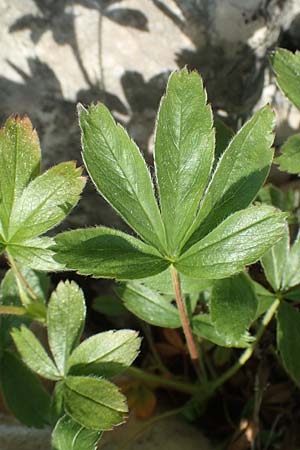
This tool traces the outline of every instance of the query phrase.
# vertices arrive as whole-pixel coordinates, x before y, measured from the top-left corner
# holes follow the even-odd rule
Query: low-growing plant
[[[299,341],[300,318],[298,309],[300,276],[300,239],[298,234],[292,245],[287,222],[298,223],[294,192],[284,193],[274,186],[263,187],[273,161],[274,115],[269,106],[260,109],[235,135],[218,120],[214,129],[213,115],[199,74],[183,69],[172,74],[158,112],[154,147],[154,169],[147,167],[139,149],[102,103],[87,108],[78,105],[84,163],[91,178],[99,192],[133,230],[135,235],[101,226],[66,231],[52,238],[39,236],[60,222],[78,201],[84,181],[73,163],[63,163],[38,176],[39,145],[28,119],[9,119],[0,136],[0,193],[1,245],[11,266],[1,286],[1,367],[2,390],[8,406],[18,419],[31,426],[42,426],[47,423],[54,427],[53,450],[93,449],[103,432],[122,422],[127,411],[124,397],[112,383],[106,380],[125,370],[135,378],[186,393],[192,398],[180,409],[189,419],[202,412],[204,403],[253,356],[269,323],[277,318],[277,348],[272,347],[289,375],[298,386],[300,382]],[[168,369],[156,354],[158,373],[129,367],[137,355],[140,341],[132,330],[108,331],[91,337],[79,344],[85,316],[85,305],[82,292],[74,282],[60,282],[47,304],[45,291],[46,277],[31,270],[74,270],[83,275],[118,280],[114,291],[128,310],[148,324],[169,329],[182,329],[195,372],[191,383],[171,376]],[[298,108],[300,104],[299,56],[278,49],[272,58],[279,85]],[[282,147],[282,155],[275,159],[281,170],[298,173],[294,160],[300,140],[296,134]],[[117,316],[123,308],[114,297],[97,298],[94,308],[103,313]],[[28,327],[33,319],[47,326],[50,356]],[[258,283],[246,267],[260,260],[266,283]],[[56,382],[52,401],[33,373]],[[211,357],[205,349],[207,341],[214,345],[213,360],[216,366],[229,365],[220,375],[212,366]],[[13,387],[22,376],[29,388],[24,394],[20,382],[17,394]],[[242,349],[231,367],[232,354],[224,349]],[[12,350],[12,339],[22,359],[23,364]]]
[[[284,235],[286,215],[272,207],[261,204],[251,205],[267,176],[273,157],[271,147],[273,140],[274,115],[268,106],[257,112],[231,140],[214,167],[215,135],[211,108],[206,102],[206,95],[199,74],[185,70],[171,74],[166,94],[161,103],[156,126],[154,155],[156,184],[155,190],[149,171],[138,149],[121,126],[117,125],[105,105],[93,105],[87,110],[79,106],[84,161],[91,178],[99,191],[133,229],[142,240],[121,232],[103,227],[79,229],[56,235],[56,260],[81,274],[122,280],[147,278],[162,273],[160,281],[166,288],[155,294],[147,285],[147,281],[127,283],[120,295],[130,310],[152,324],[174,328],[182,326],[195,369],[200,375],[199,356],[195,336],[215,332],[217,343],[235,346],[248,346],[253,339],[246,333],[255,318],[257,303],[254,290],[246,275],[241,273],[247,265],[255,262]],[[180,277],[187,286],[196,279],[207,280],[223,280],[214,282],[209,314],[189,316],[183,298]],[[177,308],[161,295],[167,287],[176,300]],[[268,322],[278,308],[276,303],[269,312]],[[157,187],[159,205],[154,194]]]
[[[8,408],[23,424],[40,428],[47,425],[53,427],[52,450],[91,450],[95,448],[104,430],[108,430],[123,422],[128,411],[125,397],[113,383],[107,380],[124,371],[137,356],[140,342],[136,332],[131,330],[110,331],[97,334],[79,343],[84,327],[86,310],[83,293],[75,282],[60,282],[47,303],[49,280],[44,273],[31,270],[47,271],[62,270],[63,266],[53,259],[54,252],[50,248],[54,241],[48,237],[37,237],[61,221],[78,201],[84,181],[74,163],[62,163],[39,176],[40,152],[38,138],[28,118],[20,119],[16,117],[8,120],[0,135],[0,168],[1,176],[0,187],[1,249],[5,254],[11,266],[1,284],[0,297],[1,326],[0,339],[0,350],[1,366],[0,375],[2,395]],[[35,320],[46,326],[48,337],[46,350],[28,326]],[[35,375],[55,382],[55,387],[51,396]],[[20,353],[21,361],[13,350],[12,342]]]

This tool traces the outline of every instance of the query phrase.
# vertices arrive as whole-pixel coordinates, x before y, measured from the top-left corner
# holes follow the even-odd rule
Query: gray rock
[[[50,450],[51,447],[50,442],[50,430],[48,429],[39,430],[26,427],[7,417],[0,415],[0,449],[3,450]]]
[[[198,429],[187,423],[182,419],[176,417],[161,420],[146,430],[139,433],[144,426],[142,421],[137,422],[132,416],[127,423],[115,429],[114,431],[105,433],[99,444],[99,449],[104,450],[118,450],[130,438],[130,445],[127,450],[155,450],[163,447],[166,450],[181,450],[185,448],[189,450],[212,450],[208,441]],[[0,416],[0,450],[50,450],[51,446],[51,434],[50,429],[39,430],[26,427],[7,417]]]
[[[64,160],[75,159],[81,164],[79,132],[76,115],[77,100],[87,104],[93,101],[104,101],[114,114],[128,129],[151,162],[151,156],[147,153],[151,145],[156,111],[170,70],[186,64],[199,70],[204,77],[210,101],[217,110],[225,110],[233,120],[247,118],[260,99],[269,100],[266,80],[267,52],[278,43],[282,30],[290,31],[290,38],[295,46],[298,41],[298,26],[300,6],[299,0],[177,0],[28,0],[0,0],[0,35],[1,43],[0,68],[0,122],[12,113],[29,114],[40,135],[44,158],[44,168]],[[124,226],[121,221],[89,185],[79,206],[69,219],[68,226],[100,223],[120,228]],[[289,127],[291,121],[297,121],[294,116],[286,118],[287,100],[273,103]]]
[[[126,425],[118,428],[114,431],[105,434],[103,439],[100,443],[100,450],[119,450],[120,448],[128,450],[154,450],[164,448],[164,450],[180,450],[184,449],[191,450],[213,450],[208,441],[198,429],[184,421],[182,418],[170,417],[159,421],[143,430],[144,426],[143,422],[136,422],[132,416]]]

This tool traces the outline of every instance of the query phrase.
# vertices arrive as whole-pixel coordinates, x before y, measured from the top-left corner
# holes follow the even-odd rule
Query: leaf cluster
[[[48,343],[51,356],[27,326],[23,325],[13,328],[11,335],[15,345],[22,358],[23,364],[8,348],[4,348],[2,359],[1,383],[4,397],[9,408],[21,421],[30,426],[40,427],[49,424],[55,427],[53,438],[54,450],[68,450],[67,442],[76,435],[78,449],[87,441],[96,443],[104,430],[109,430],[124,421],[127,413],[126,399],[114,384],[106,379],[114,377],[122,372],[131,364],[138,354],[140,343],[137,333],[131,330],[110,331],[97,334],[79,344],[85,321],[85,304],[82,292],[75,282],[60,282],[50,298],[47,310]],[[46,379],[56,381],[56,386],[52,399],[33,374],[34,373]],[[18,391],[16,397],[15,384]],[[92,446],[83,448],[95,448]]]
[[[0,131],[0,250],[10,257],[15,258],[23,265],[30,268],[47,271],[60,270],[64,267],[53,259],[53,252],[50,248],[53,244],[53,239],[49,237],[39,237],[61,222],[78,201],[86,180],[81,177],[81,169],[76,167],[73,162],[62,163],[48,170],[40,175],[40,167],[41,153],[38,137],[27,116],[21,119],[17,116],[8,119],[4,127]]]
[[[155,136],[155,186],[141,153],[122,127],[116,123],[107,108],[101,104],[90,106],[88,110],[79,107],[84,161],[90,176],[100,193],[133,229],[140,239],[121,232],[103,227],[80,229],[60,234],[55,239],[56,260],[81,274],[125,280],[149,277],[164,272],[170,265],[183,275],[194,278],[221,279],[242,271],[245,266],[258,260],[284,233],[284,214],[267,205],[251,206],[268,173],[273,155],[272,151],[274,116],[267,106],[254,115],[229,142],[227,147],[218,161],[214,161],[215,137],[212,114],[201,79],[197,73],[183,69],[172,74],[169,80],[166,93],[162,100],[158,115]]]

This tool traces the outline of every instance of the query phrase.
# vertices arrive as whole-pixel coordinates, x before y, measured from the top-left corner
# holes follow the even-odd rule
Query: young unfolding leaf
[[[23,326],[19,329],[14,329],[11,334],[15,344],[24,362],[30,369],[38,374],[43,377],[52,380],[56,380],[60,379],[60,375],[56,367],[38,340],[30,330],[27,327]]]
[[[274,160],[278,164],[281,171],[286,171],[292,174],[296,174],[300,173],[300,134],[296,134],[288,138],[288,139],[280,149],[281,155]],[[300,85],[300,74],[299,76],[299,87]]]
[[[64,391],[65,411],[77,422],[87,428],[94,430],[110,430],[115,426],[121,424],[124,420],[128,411],[125,397],[120,393],[115,385],[103,379],[90,377],[75,376],[66,378],[64,386]]]
[[[278,242],[263,256],[261,260],[267,280],[275,291],[279,290],[281,286],[283,274],[284,273],[289,251],[289,233],[287,225],[286,230],[284,235],[282,239]]]
[[[193,221],[197,211],[199,202],[209,179],[213,161],[215,140],[211,108],[206,103],[206,96],[201,79],[196,72],[188,73],[187,68],[173,73],[169,78],[166,95],[162,100],[158,116],[155,141],[155,163],[162,216],[166,231],[169,255],[177,255],[183,239]]]
[[[140,340],[137,336],[137,332],[130,330],[120,330],[118,331],[109,331],[97,334],[87,339],[74,350],[68,362],[68,373],[75,375],[96,375],[108,378],[112,377],[122,372],[131,365],[137,356],[140,345]]]
[[[157,203],[155,199],[154,192],[150,176],[144,160],[136,145],[128,136],[126,132],[121,126],[116,124],[108,109],[102,104],[93,105],[87,110],[80,106],[79,111],[82,134],[83,156],[87,169],[98,190],[136,232],[148,242],[162,251],[165,247],[165,233]]]
[[[57,236],[55,240],[57,245],[54,247],[57,253],[55,259],[69,268],[76,270],[81,274],[87,275],[91,274],[95,277],[126,279],[136,279],[156,274],[166,269],[170,264],[170,262],[162,258],[155,249],[139,240],[119,231],[103,227],[80,229],[63,233]]]
[[[275,51],[271,57],[272,66],[277,76],[277,82],[281,89],[291,102],[300,110],[300,92],[299,88],[300,84],[300,52],[293,53],[285,49],[280,48]]]
[[[269,107],[265,107],[257,112],[241,129],[231,141],[220,159],[204,197],[201,203],[197,217],[189,232],[190,239],[185,248],[189,247],[203,237],[231,214],[246,207],[253,201],[266,178],[268,174],[273,157],[271,146],[273,142],[274,114]]]
[[[0,372],[2,392],[7,406],[19,421],[30,427],[42,428],[48,424],[48,420],[50,401],[50,397],[43,387],[38,379],[32,373],[13,353],[6,351],[3,355],[1,361],[1,368]]]
[[[13,243],[17,243],[44,233],[60,222],[70,211],[78,201],[81,192],[86,181],[81,176],[82,169],[75,166],[74,162],[66,162],[58,165],[50,169],[32,181],[24,190],[22,194],[15,202],[11,215],[9,225],[9,238]]]
[[[53,432],[52,437],[52,450],[96,450],[98,441],[101,437],[102,433],[101,431],[96,431],[85,428],[76,422],[70,417],[65,414],[57,423]]]
[[[233,214],[229,217],[210,233],[184,253],[174,265],[178,271],[188,276],[193,277],[218,279],[230,276],[244,269],[245,266],[256,261],[273,245],[285,234],[285,225],[283,220],[285,213],[277,212],[274,208],[267,206],[254,206]]]
[[[300,351],[300,312],[291,306],[285,303],[282,303],[279,309],[277,319],[277,343],[285,369],[297,385],[300,386],[300,361],[299,357]]]
[[[61,375],[65,375],[69,356],[78,343],[80,337],[83,329],[85,318],[85,303],[82,291],[75,282],[60,282],[51,296],[48,307],[48,316],[47,320],[49,345],[59,371]]]
[[[300,283],[300,233],[299,232],[290,250],[286,261],[285,268],[283,275],[282,287],[285,289],[295,286]]]
[[[131,282],[119,287],[116,290],[121,299],[124,301],[126,308],[138,317],[153,325],[170,328],[177,328],[181,326],[180,316],[177,309],[162,295],[158,292],[138,282]]]
[[[245,274],[242,273],[230,278],[219,280],[215,282],[211,293],[210,306],[211,319],[217,333],[225,337],[228,345],[232,345],[240,340],[244,336],[255,317],[258,302],[251,282]]]
[[[8,238],[8,230],[11,214],[15,203],[31,180],[38,176],[40,168],[40,149],[39,140],[36,132],[32,127],[30,120],[25,116],[22,120],[17,116],[8,119],[4,127],[0,131],[0,219],[2,226],[3,237]]]

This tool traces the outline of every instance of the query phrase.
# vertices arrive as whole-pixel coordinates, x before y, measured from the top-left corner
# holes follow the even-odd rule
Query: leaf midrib
[[[29,227],[26,225],[30,219],[39,213],[39,212],[43,207],[51,198],[51,197],[55,196],[60,189],[73,178],[74,173],[70,173],[69,176],[63,179],[61,184],[59,184],[58,188],[57,185],[50,194],[44,198],[44,200],[40,203],[38,205],[27,217],[24,222],[21,223],[18,228],[15,232],[9,239],[9,241],[14,238],[23,227]],[[27,187],[23,192],[22,197],[20,197],[20,202],[24,195],[26,199],[27,189]],[[35,236],[33,236],[29,236],[25,239],[31,238]],[[28,186],[29,189],[30,187],[31,182]],[[34,179],[33,182],[35,181]]]
[[[131,339],[132,341],[132,336],[125,341],[116,347],[100,356],[99,357],[88,362],[84,361],[85,366],[87,366],[91,365],[95,363],[101,362],[101,360],[110,354],[113,353],[118,350],[123,346],[127,344]],[[105,361],[103,362],[105,365],[105,362],[109,363],[110,362],[115,362],[113,361]],[[72,365],[68,368],[70,369],[76,365],[75,363],[74,365]],[[79,345],[78,350],[80,347]],[[72,355],[71,356],[72,358]]]
[[[58,380],[59,378],[59,373],[56,366],[50,358],[46,353],[44,349],[38,341],[38,354],[41,359],[46,366],[47,370],[47,374],[49,372],[51,376],[56,376]],[[37,352],[31,344],[30,340],[25,336],[24,337],[24,332],[21,340],[25,340],[26,343],[33,353],[36,354]],[[36,339],[35,337],[34,335],[34,339]]]
[[[124,177],[127,181],[134,195],[135,199],[140,206],[145,215],[146,218],[152,227],[152,231],[153,235],[157,237],[162,246],[164,247],[159,236],[155,231],[156,226],[153,222],[147,211],[145,209],[144,204],[140,200],[130,180],[127,176],[122,167],[119,163],[111,147],[101,129],[95,125],[96,130],[100,133],[106,144],[109,151],[117,165]],[[128,137],[130,144],[134,146],[142,160],[142,162],[146,169],[151,187],[151,191],[153,195],[154,199],[154,205],[157,209],[156,213],[160,219],[160,225],[163,233],[164,230],[162,222],[161,217],[157,203],[155,199],[152,182],[145,161],[140,153],[140,151],[132,140],[127,134],[124,128],[114,122],[114,126],[117,131],[118,127],[120,130],[125,132]],[[126,220],[129,224],[141,237],[147,241],[143,235],[130,223],[128,219]],[[105,195],[101,192],[103,196],[107,201],[110,205],[110,202]],[[94,178],[91,174],[89,168],[88,170],[94,182]],[[84,149],[83,156],[86,152]],[[86,164],[87,168],[89,166]],[[96,185],[99,183],[95,183]]]
[[[116,412],[119,414],[125,414],[126,412],[127,411],[120,410],[112,407],[108,405],[97,400],[93,399],[86,394],[82,393],[75,389],[71,388],[69,384],[67,382],[66,384],[68,389],[78,395],[92,402],[105,408],[109,409],[114,412]]]
[[[186,251],[178,261],[179,262],[181,262],[184,258],[192,256],[196,253],[205,249],[209,248],[214,245],[218,244],[235,236],[253,227],[254,226],[261,224],[263,222],[273,218],[275,216],[269,215],[268,216],[263,218],[258,221],[239,230],[234,232],[231,234],[221,239],[211,243],[205,246],[198,250],[195,250],[192,252],[193,247],[192,247]],[[198,245],[209,236],[209,234],[213,233],[218,227],[216,227],[212,232],[207,235],[201,240],[195,244],[193,245],[196,246]],[[233,215],[228,217],[225,221],[231,217],[233,216]],[[219,226],[223,225],[221,223]],[[186,254],[189,253],[188,255]]]

